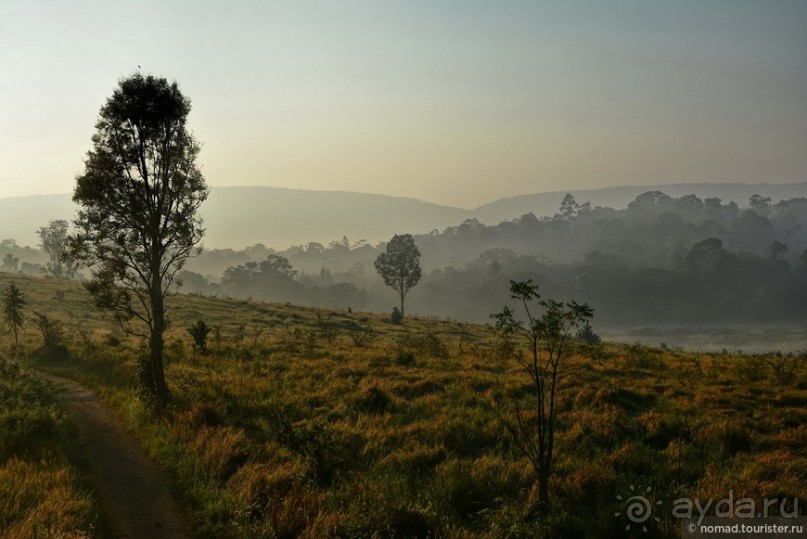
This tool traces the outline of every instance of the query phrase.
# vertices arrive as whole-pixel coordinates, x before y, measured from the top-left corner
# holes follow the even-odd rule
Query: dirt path
[[[116,538],[146,539],[157,538],[181,538],[188,537],[186,524],[171,496],[168,482],[160,470],[143,455],[135,438],[124,427],[118,418],[101,403],[96,395],[84,386],[67,379],[38,372],[38,376],[63,388],[62,399],[79,431],[86,457],[90,465],[91,477],[103,511]]]

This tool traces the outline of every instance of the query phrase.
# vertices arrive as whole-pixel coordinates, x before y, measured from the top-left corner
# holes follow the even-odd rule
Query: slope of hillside
[[[346,236],[352,241],[363,239],[375,243],[388,239],[394,234],[405,230],[411,233],[426,233],[436,228],[441,229],[462,222],[467,216],[467,211],[457,208],[437,205],[415,199],[372,194],[331,191],[314,191],[268,187],[214,187],[201,211],[206,231],[204,243],[207,248],[241,248],[259,243],[276,248],[286,248],[295,244],[304,244],[312,241],[326,243]],[[39,242],[35,230],[55,219],[71,220],[77,211],[68,194],[57,194],[0,199],[0,239],[13,238],[21,245],[34,245]]]
[[[474,217],[486,224],[497,224],[531,212],[537,216],[551,215],[556,212],[566,191],[533,194],[507,198],[470,210],[434,204],[411,198],[339,191],[320,191],[267,187],[214,187],[201,211],[207,233],[204,242],[207,248],[242,248],[259,243],[277,249],[310,242],[328,243],[346,236],[352,241],[364,239],[373,244],[386,240],[396,233],[423,234],[462,223],[465,219]],[[639,194],[651,190],[660,190],[675,198],[692,193],[702,198],[718,196],[725,201],[733,200],[743,207],[752,193],[770,197],[774,203],[784,199],[807,196],[807,183],[793,184],[711,184],[705,183],[626,187],[570,191],[579,202],[589,201],[595,206],[623,208]],[[76,210],[68,193],[0,199],[0,239],[13,238],[21,245],[37,245],[36,229],[55,219],[72,220]]]
[[[39,241],[36,235],[36,230],[50,221],[59,219],[72,220],[76,210],[69,194],[56,194],[52,195],[38,195],[0,199],[0,239],[14,239],[20,245],[26,245],[35,246]]]
[[[363,239],[373,243],[386,240],[396,233],[403,231],[414,233],[426,233],[435,228],[441,229],[463,221],[466,211],[456,208],[437,205],[415,199],[371,194],[336,191],[317,191],[264,187],[227,187],[211,189],[211,195],[202,210],[207,232],[205,243],[207,247],[242,247],[259,243],[278,248],[311,242],[326,243],[346,236],[352,241]]]

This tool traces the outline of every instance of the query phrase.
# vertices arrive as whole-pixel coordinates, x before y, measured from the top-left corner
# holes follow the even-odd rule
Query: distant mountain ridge
[[[716,197],[722,199],[723,203],[733,201],[742,207],[747,204],[750,197],[755,194],[771,198],[773,203],[794,198],[807,197],[807,182],[801,183],[782,184],[700,183],[686,183],[640,186],[621,186],[587,190],[569,190],[522,195],[504,198],[482,206],[472,211],[477,219],[486,224],[496,224],[531,212],[537,216],[552,215],[557,211],[564,196],[568,193],[572,194],[578,203],[591,202],[592,206],[610,207],[616,209],[623,209],[640,194],[650,191],[661,191],[670,196],[676,198],[693,193],[702,199]]]
[[[538,216],[553,215],[567,191],[580,203],[589,202],[594,206],[624,207],[638,195],[647,191],[658,190],[675,197],[693,193],[701,198],[716,197],[744,206],[752,194],[770,197],[774,203],[781,200],[807,196],[807,182],[791,184],[755,184],[713,183],[618,187],[587,190],[574,190],[538,193],[504,198],[472,210],[434,204],[411,198],[340,191],[319,191],[269,187],[212,187],[209,199],[201,208],[206,232],[204,243],[207,248],[241,248],[258,243],[280,249],[313,241],[324,243],[347,236],[352,242],[363,239],[371,243],[386,240],[396,233],[421,234],[459,224],[471,217],[487,224],[494,224],[519,217],[530,212]],[[72,220],[76,210],[69,194],[0,198],[0,239],[13,238],[21,245],[37,245],[36,229],[55,219]]]

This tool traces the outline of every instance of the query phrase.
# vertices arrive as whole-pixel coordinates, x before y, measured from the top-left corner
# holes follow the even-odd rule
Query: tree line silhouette
[[[737,322],[768,322],[807,318],[807,197],[772,203],[768,198],[755,194],[744,206],[714,198],[701,199],[694,195],[674,198],[657,191],[644,192],[622,210],[579,203],[567,194],[555,215],[540,218],[530,214],[489,227],[472,218],[454,227],[410,237],[420,254],[421,274],[418,286],[406,292],[410,312],[484,322],[507,292],[510,280],[532,279],[554,298],[584,297],[597,311],[599,324]],[[258,244],[243,250],[220,249],[207,251],[190,261],[182,273],[183,291],[316,306],[388,311],[399,301],[375,268],[378,257],[387,249],[388,243],[376,245],[344,238],[325,245],[313,242],[278,251]],[[5,240],[0,243],[0,257],[5,271],[47,272],[51,259],[40,251]]]
[[[413,312],[482,322],[507,292],[510,281],[532,279],[555,298],[584,297],[597,310],[599,323],[696,323],[714,321],[760,322],[799,319],[807,317],[807,198],[798,198],[771,204],[771,200],[755,194],[744,207],[713,198],[702,200],[693,194],[675,199],[655,190],[640,195],[623,210],[579,204],[567,194],[555,216],[540,218],[530,214],[489,227],[473,219],[440,232],[412,236],[422,259],[422,278],[406,299]],[[187,290],[273,301],[304,303],[319,306],[389,311],[395,300],[374,269],[376,259],[388,247],[343,239],[325,246],[314,242],[279,251],[258,244],[242,251],[216,250],[203,253],[183,276]],[[222,279],[216,283],[216,269],[226,265]]]

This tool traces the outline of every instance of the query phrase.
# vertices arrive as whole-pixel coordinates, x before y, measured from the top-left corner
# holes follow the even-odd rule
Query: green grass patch
[[[77,466],[82,464],[76,433],[72,430],[56,400],[52,386],[22,372],[16,363],[0,357],[0,529],[4,538],[65,537],[102,537],[104,531],[93,497],[90,492],[84,475]]]

